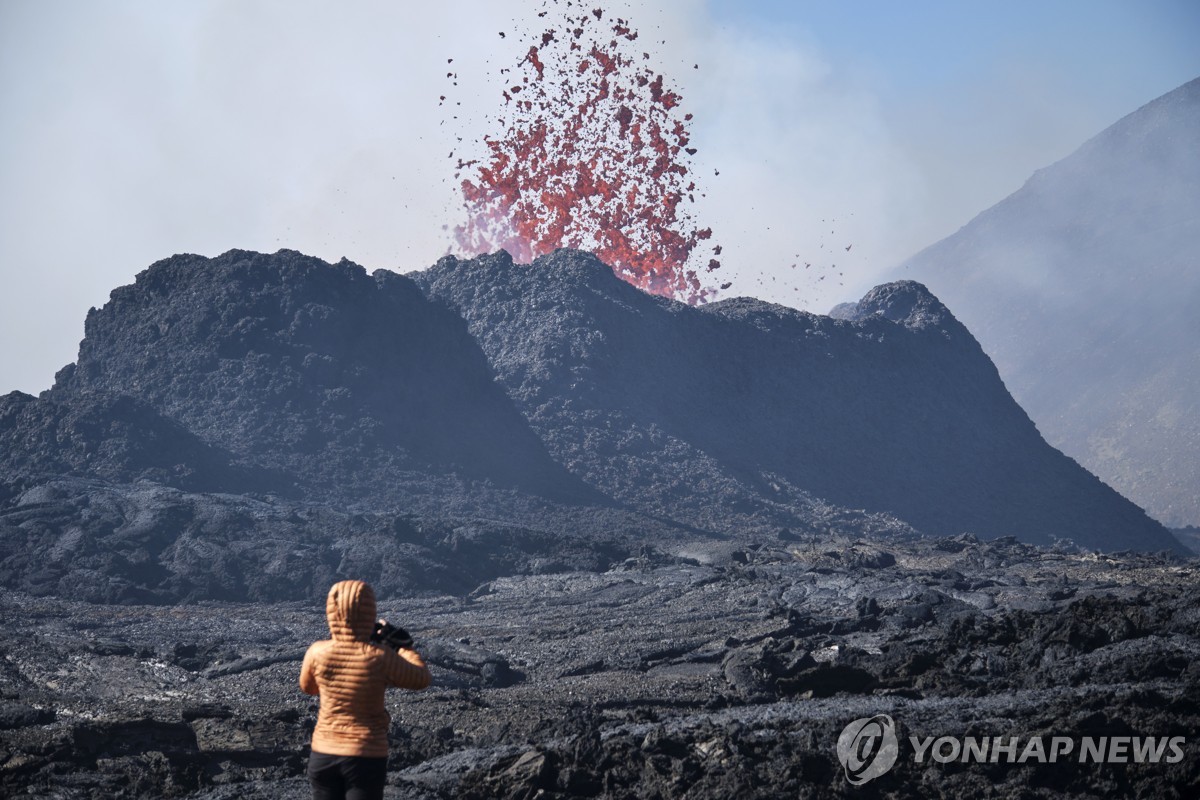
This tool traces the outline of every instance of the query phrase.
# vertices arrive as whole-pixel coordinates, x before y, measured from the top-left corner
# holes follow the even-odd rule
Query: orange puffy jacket
[[[419,655],[410,649],[397,651],[369,641],[376,619],[376,601],[372,587],[361,581],[349,580],[336,583],[328,594],[326,611],[332,639],[315,642],[306,652],[299,679],[300,687],[305,693],[321,696],[318,719],[312,738],[312,750],[319,753],[342,756],[386,757],[388,752],[387,732],[390,718],[385,706],[384,693],[389,686],[419,690],[431,685],[430,672]]]

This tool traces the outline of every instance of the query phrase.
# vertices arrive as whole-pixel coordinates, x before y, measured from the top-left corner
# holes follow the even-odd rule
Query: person
[[[304,658],[298,682],[303,692],[321,697],[318,718],[313,734],[307,772],[315,800],[379,800],[383,797],[388,749],[387,731],[391,720],[385,705],[385,689],[392,687],[420,690],[430,686],[431,676],[420,655],[410,648],[395,649],[370,641],[376,622],[376,599],[373,589],[364,581],[348,580],[336,583],[329,591],[325,608],[332,639],[313,642]]]

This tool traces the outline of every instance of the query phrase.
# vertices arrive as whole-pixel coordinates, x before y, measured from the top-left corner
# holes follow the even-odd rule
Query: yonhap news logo
[[[913,763],[922,768],[937,764],[1022,764],[1031,763],[1050,764],[1068,762],[1083,764],[1161,763],[1172,764],[1183,760],[1187,737],[1181,736],[982,736],[913,736],[907,737]],[[852,720],[842,731],[837,742],[836,751],[848,782],[857,786],[882,776],[894,767],[899,757],[901,742],[897,735],[895,722],[887,713]]]
[[[899,747],[894,722],[887,714],[879,714],[872,717],[856,719],[847,725],[840,735],[837,744],[838,758],[844,768],[847,780],[854,785],[861,785],[889,771],[897,761]]]

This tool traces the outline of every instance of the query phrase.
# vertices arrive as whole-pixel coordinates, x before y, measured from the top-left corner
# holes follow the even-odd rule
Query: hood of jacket
[[[326,611],[328,623],[332,638],[337,641],[369,641],[376,619],[376,599],[372,587],[363,581],[355,580],[347,580],[336,583],[330,590],[327,598]]]

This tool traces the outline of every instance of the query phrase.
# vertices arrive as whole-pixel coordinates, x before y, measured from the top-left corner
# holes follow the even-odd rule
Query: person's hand
[[[372,642],[384,644],[398,651],[402,649],[411,649],[414,644],[412,637],[404,629],[389,623],[384,619],[380,619],[376,624],[371,637]]]

